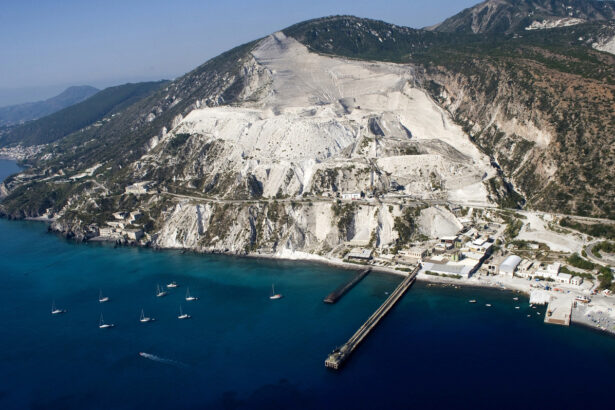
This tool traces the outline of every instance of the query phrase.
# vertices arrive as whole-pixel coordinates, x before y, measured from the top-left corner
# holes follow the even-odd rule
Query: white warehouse
[[[512,277],[514,273],[521,261],[520,257],[516,255],[510,255],[500,264],[499,271],[500,274]]]

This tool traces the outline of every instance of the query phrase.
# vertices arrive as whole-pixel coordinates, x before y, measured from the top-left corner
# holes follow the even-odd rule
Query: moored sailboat
[[[155,320],[154,318],[148,317],[144,315],[144,311],[145,310],[141,309],[140,322],[143,323],[147,323]]]
[[[188,301],[194,301],[198,300],[198,297],[192,296],[190,295],[189,288],[187,288],[187,290],[185,300]]]
[[[68,311],[65,309],[61,309],[56,307],[55,302],[56,301],[52,301],[51,314],[53,315],[57,315],[66,313]]]
[[[268,297],[272,300],[280,299],[284,296],[283,295],[278,293],[277,295],[275,292],[275,287],[273,283],[272,286],[272,293],[270,297]]]
[[[157,285],[156,296],[157,297],[162,297],[166,296],[168,292],[164,290],[159,286],[161,285]]]
[[[99,324],[99,328],[101,329],[105,329],[114,327],[114,324],[111,324],[105,323],[102,312],[101,314]]]
[[[183,312],[181,305],[180,306],[180,314],[178,315],[178,319],[182,320],[185,319],[189,319],[192,317],[188,314]]]
[[[103,296],[102,290],[100,290],[99,293],[99,303],[104,303],[109,301],[109,297],[107,296]]]

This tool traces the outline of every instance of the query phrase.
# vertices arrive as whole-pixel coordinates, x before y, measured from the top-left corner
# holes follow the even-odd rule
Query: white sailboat
[[[105,329],[114,327],[114,324],[108,324],[104,322],[103,314],[101,313],[99,324],[99,328],[101,329]]]
[[[157,285],[156,296],[157,297],[163,297],[167,295],[167,291],[165,291],[159,286],[161,285]]]
[[[183,312],[181,305],[180,306],[180,315],[179,313],[178,319],[182,320],[184,319],[188,319],[192,317],[188,314]]]
[[[280,299],[284,296],[281,294],[276,294],[275,292],[275,288],[273,283],[272,285],[272,293],[270,297],[268,297],[272,300]]]
[[[51,314],[53,315],[57,315],[62,314],[67,312],[67,310],[65,309],[60,309],[56,307],[55,302],[56,301],[52,301]]]
[[[146,317],[144,314],[144,310],[143,309],[141,310],[140,321],[142,323],[147,323],[155,320],[155,319],[150,317]]]
[[[177,283],[177,282],[174,281],[166,285],[167,288],[176,288],[180,286]]]
[[[109,297],[107,296],[103,296],[102,290],[100,290],[99,295],[99,303],[104,303],[109,301]]]
[[[191,296],[189,292],[189,288],[187,288],[187,290],[185,300],[188,301],[194,301],[198,300],[198,297],[192,296]]]

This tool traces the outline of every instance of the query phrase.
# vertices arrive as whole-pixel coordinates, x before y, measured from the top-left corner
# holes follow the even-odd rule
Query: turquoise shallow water
[[[524,298],[514,303],[511,293],[488,290],[439,288],[416,284],[353,356],[341,373],[325,370],[324,359],[333,347],[344,342],[400,282],[398,277],[372,273],[335,305],[325,305],[321,299],[353,273],[310,263],[268,261],[132,248],[116,248],[102,244],[75,244],[47,232],[43,223],[0,220],[0,408],[349,408],[555,408],[608,404],[615,363],[615,339],[583,328],[546,326]],[[175,280],[182,286],[160,300],[154,296],[155,287]],[[107,331],[97,328],[100,312],[116,327]],[[50,316],[51,299],[69,312],[61,316]],[[138,320],[141,307],[158,321],[142,325]],[[277,302],[268,299],[272,282],[285,297]],[[176,318],[180,303],[193,319],[182,322]],[[99,288],[112,299],[106,305],[97,303]],[[200,301],[184,302],[186,286]],[[161,360],[148,360],[137,355],[141,351],[155,355]],[[0,162],[0,173],[6,173],[9,163]],[[480,303],[467,304],[472,297]]]

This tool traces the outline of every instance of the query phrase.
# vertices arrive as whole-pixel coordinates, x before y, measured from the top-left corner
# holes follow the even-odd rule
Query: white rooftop
[[[516,255],[509,255],[500,265],[499,270],[500,268],[500,272],[508,273],[512,274],[517,267],[521,261],[520,257]]]

